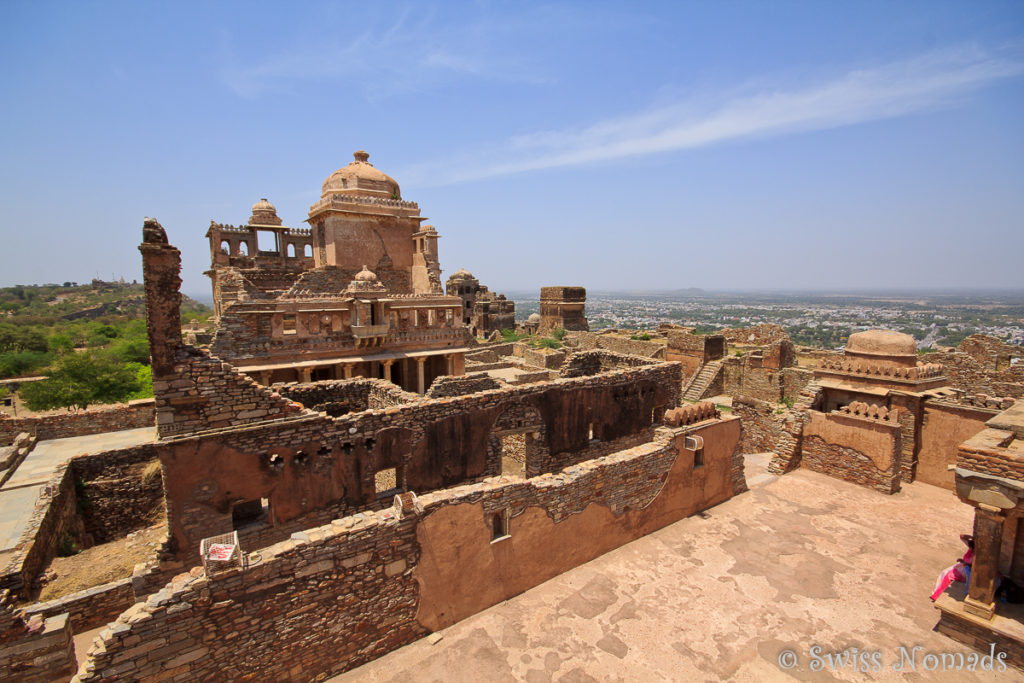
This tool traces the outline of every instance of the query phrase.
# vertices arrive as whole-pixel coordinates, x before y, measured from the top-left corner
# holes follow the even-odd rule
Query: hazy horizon
[[[1024,5],[1015,2],[793,3],[623,4],[619,3],[479,3],[339,5],[152,4],[5,3],[0,10],[5,35],[0,170],[5,199],[0,285],[142,277],[138,246],[144,216],[157,217],[183,255],[183,292],[209,292],[207,225],[246,222],[253,202],[267,196],[288,226],[301,227],[324,179],[362,148],[438,228],[443,276],[465,267],[496,292],[526,292],[547,284],[579,284],[596,293],[697,288],[720,292],[979,291],[1024,289],[1024,125]]]

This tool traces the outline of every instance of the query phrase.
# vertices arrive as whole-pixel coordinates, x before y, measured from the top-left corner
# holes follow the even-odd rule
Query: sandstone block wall
[[[0,575],[0,589],[5,589],[24,598],[29,596],[32,581],[53,558],[65,534],[79,535],[82,531],[81,522],[77,514],[75,493],[70,461],[60,467],[41,492],[32,515],[20,540],[8,557]]]
[[[434,381],[426,394],[426,398],[438,398],[465,395],[487,390],[500,389],[504,384],[484,373],[455,377],[449,376],[443,376]]]
[[[804,467],[889,494],[899,491],[900,485],[902,443],[900,426],[896,424],[837,413],[822,413],[811,410],[803,430],[801,461]],[[847,444],[856,444],[856,449]]]
[[[150,427],[154,426],[154,399],[145,399],[124,404],[94,406],[84,411],[76,413],[63,412],[15,418],[0,413],[0,446],[10,445],[19,433],[26,432],[35,436],[40,440],[55,439],[94,434],[105,432]]]
[[[756,453],[771,452],[776,454],[769,466],[769,471],[779,475],[793,470],[799,465],[803,423],[799,412],[782,408],[775,404],[748,397],[733,397],[733,413],[740,417],[742,426],[741,447],[743,453]]]
[[[20,683],[49,683],[68,680],[77,669],[72,638],[72,631],[67,621],[67,615],[61,615],[25,624],[18,618],[10,619],[9,612],[4,618],[6,628],[0,636],[0,668],[5,680],[16,681]]]
[[[137,602],[132,587],[131,576],[117,581],[90,588],[55,600],[32,604],[25,609],[26,618],[39,614],[46,618],[67,615],[69,623],[75,633],[81,633],[113,621],[123,612]]]
[[[645,357],[660,360],[665,360],[666,346],[658,342],[631,339],[617,336],[600,334],[588,332],[572,332],[567,335],[567,339],[576,342],[578,350],[586,350],[601,349],[621,354]]]
[[[944,374],[948,377],[950,385],[969,394],[984,394],[992,396],[1020,398],[1024,397],[1024,364],[1020,363],[1013,366],[1003,366],[1000,370],[993,369],[991,364],[984,365],[971,355],[961,352],[930,353],[922,357],[922,362],[939,363],[944,366]]]
[[[956,463],[958,448],[960,444],[985,429],[985,422],[997,414],[998,410],[966,406],[950,402],[929,401],[925,404],[916,474],[916,479],[937,486],[953,490],[956,476],[947,467]]]
[[[102,647],[92,649],[80,673],[81,682],[164,677],[235,679],[256,675],[265,680],[302,681],[340,673],[507,598],[624,543],[731,496],[731,462],[739,430],[738,420],[729,418],[661,432],[658,441],[526,481],[489,480],[420,496],[420,509],[405,506],[334,520],[328,525],[300,533],[259,553],[259,560],[248,567],[208,576],[195,570],[129,610],[101,635]],[[701,433],[706,445],[705,466],[696,468],[692,453],[679,446],[685,433]],[[494,514],[508,515],[508,536],[492,543]],[[452,561],[451,547],[460,547],[459,562]]]
[[[493,425],[507,412],[529,405],[541,415],[545,429],[544,447],[536,455],[540,463],[528,463],[528,471],[543,471],[577,459],[589,446],[591,429],[603,443],[648,431],[659,407],[665,409],[679,402],[679,365],[641,360],[632,368],[630,358],[589,351],[596,375],[559,379],[551,383],[523,385],[440,399],[419,398],[418,402],[329,418],[315,413],[283,423],[267,422],[164,442],[161,454],[168,494],[168,512],[175,552],[192,557],[201,538],[232,531],[231,506],[238,501],[268,499],[272,527],[284,527],[311,515],[349,513],[378,504],[373,473],[394,466],[400,487],[423,492],[501,473],[501,456],[488,446]],[[600,364],[617,365],[619,358],[625,359],[624,368],[601,372]]]
[[[76,506],[80,510],[85,532],[91,534],[95,543],[105,543],[126,536],[129,532],[148,526],[163,515],[163,483],[155,444],[145,444],[140,446],[73,458],[71,462],[72,474],[76,496]]]

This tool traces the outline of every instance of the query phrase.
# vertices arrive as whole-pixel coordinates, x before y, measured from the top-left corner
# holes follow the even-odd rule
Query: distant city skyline
[[[0,5],[3,99],[0,168],[4,202],[0,285],[142,277],[138,246],[144,216],[157,217],[183,255],[184,293],[209,292],[208,222],[244,223],[258,198],[268,197],[287,226],[301,227],[325,177],[365,148],[376,167],[393,177],[439,231],[442,279],[464,267],[495,291],[533,291],[545,284],[580,284],[593,291],[703,289],[711,291],[1021,290],[1024,280],[1024,6],[1017,2],[705,3],[442,3],[173,4],[38,2]]]

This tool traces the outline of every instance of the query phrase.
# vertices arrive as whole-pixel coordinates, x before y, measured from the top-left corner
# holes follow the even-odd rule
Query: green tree
[[[137,370],[108,354],[86,352],[67,354],[59,358],[49,373],[47,379],[25,385],[20,392],[25,403],[31,410],[42,410],[65,407],[85,408],[90,404],[120,402],[141,389]]]

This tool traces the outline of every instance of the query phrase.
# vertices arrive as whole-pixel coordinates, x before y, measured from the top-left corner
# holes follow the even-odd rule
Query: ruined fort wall
[[[25,598],[29,597],[32,581],[54,557],[65,534],[81,531],[81,522],[77,514],[75,492],[70,461],[58,467],[54,475],[40,492],[35,508],[19,541],[8,558],[0,576],[0,589],[7,589]]]
[[[601,349],[621,354],[645,357],[660,360],[665,360],[666,346],[657,342],[631,339],[618,336],[580,331],[567,334],[567,339],[576,342],[578,350],[586,350]]]
[[[930,363],[941,363],[944,367],[944,374],[948,377],[950,385],[969,394],[985,394],[989,396],[1020,398],[1024,397],[1024,362],[997,370],[985,367],[975,358],[963,352],[937,352],[922,356],[920,360]]]
[[[799,413],[781,407],[776,404],[749,397],[741,396],[733,398],[733,413],[740,417],[742,426],[741,447],[744,454],[770,452],[775,453],[777,457],[771,461],[778,471],[769,469],[779,475],[794,469],[799,463],[800,440],[802,435],[802,420]]]
[[[781,401],[784,387],[781,373],[775,369],[759,367],[753,367],[742,358],[732,357],[723,362],[722,373],[722,393],[733,396],[745,396],[775,403]]]
[[[135,447],[77,457],[71,461],[77,507],[80,512],[85,532],[91,535],[95,543],[99,544],[122,538],[130,532],[150,525],[163,516],[164,492],[156,444],[145,444]]]
[[[32,622],[31,627],[5,607],[0,620],[0,670],[3,674],[4,679],[21,683],[49,683],[68,680],[74,673],[77,667],[71,630],[66,614]],[[8,596],[0,594],[0,604],[6,603]]]
[[[136,597],[133,591],[131,576],[122,579],[74,593],[54,600],[33,604],[24,609],[27,618],[37,614],[47,618],[67,614],[69,624],[75,633],[82,633],[113,621],[123,612],[136,602]]]
[[[947,469],[949,465],[955,464],[959,445],[985,428],[985,422],[995,416],[999,411],[942,402],[929,401],[925,404],[921,435],[921,443],[915,479],[953,491],[955,480],[955,474]]]
[[[421,495],[422,513],[409,508],[356,515],[302,533],[262,551],[256,565],[211,576],[185,576],[121,616],[90,654],[79,680],[96,681],[177,676],[192,679],[236,679],[256,675],[265,680],[302,681],[350,669],[509,597],[627,542],[732,496],[730,461],[739,433],[738,420],[727,419],[664,432],[657,442],[576,466],[570,471],[519,482],[494,480]],[[678,446],[686,432],[701,434],[706,445],[705,466],[695,468],[692,453]],[[508,536],[495,541],[493,514],[509,514]]]
[[[114,431],[150,427],[154,426],[154,399],[144,399],[123,404],[93,406],[84,411],[75,413],[64,412],[15,418],[0,414],[0,446],[10,445],[19,433],[26,432],[36,436],[40,440],[56,439]]]
[[[900,487],[902,441],[900,425],[848,415],[810,411],[807,421],[804,425],[801,449],[801,462],[805,467],[837,478],[888,493],[895,493]]]
[[[527,462],[531,471],[548,471],[561,467],[590,445],[590,428],[603,443],[643,432],[651,427],[656,407],[668,408],[678,403],[678,365],[647,361],[645,365],[542,384],[525,385],[348,414],[334,419],[316,413],[282,423],[267,422],[164,443],[161,454],[167,488],[168,513],[177,552],[191,557],[200,538],[231,531],[231,506],[237,502],[267,498],[276,527],[329,507],[338,515],[375,504],[374,472],[391,467],[399,468],[400,486],[423,492],[501,473],[500,454],[488,451],[493,423],[505,412],[528,404],[541,414],[547,429],[541,464]]]

